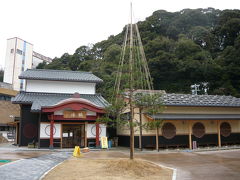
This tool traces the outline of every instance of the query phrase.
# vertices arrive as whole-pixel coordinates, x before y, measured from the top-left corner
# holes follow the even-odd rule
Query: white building
[[[48,63],[52,61],[52,59],[48,57],[42,55],[33,51],[33,44],[30,43],[26,41],[16,37],[7,40],[7,45],[5,63],[4,73],[4,77],[3,82],[7,83],[12,84],[14,90],[18,90],[16,91],[22,90],[25,85],[25,81],[23,80],[19,80],[18,77],[21,73],[27,69],[37,68],[36,67],[39,63],[44,62],[44,61]]]
[[[101,95],[96,93],[96,84],[101,83],[102,80],[90,72],[69,71],[59,70],[33,69],[28,69],[19,76],[20,79],[24,79],[26,81],[25,88],[11,100],[15,104],[21,104],[21,119],[20,117],[18,144],[21,146],[26,146],[32,142],[38,142],[38,147],[60,147],[65,148],[79,146],[85,147],[93,145],[100,146],[99,141],[101,138],[106,136],[106,126],[95,121],[104,114],[108,103]]]

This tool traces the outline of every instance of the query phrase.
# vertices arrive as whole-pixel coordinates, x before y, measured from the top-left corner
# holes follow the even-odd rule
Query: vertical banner
[[[107,137],[103,136],[101,138],[101,148],[103,149],[107,149],[108,147],[108,141]]]

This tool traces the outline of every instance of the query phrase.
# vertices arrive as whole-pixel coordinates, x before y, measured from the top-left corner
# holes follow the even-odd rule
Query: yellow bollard
[[[80,147],[79,146],[75,146],[75,148],[73,154],[74,157],[81,157]]]

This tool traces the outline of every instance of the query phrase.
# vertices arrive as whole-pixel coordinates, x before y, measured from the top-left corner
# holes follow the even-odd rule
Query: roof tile
[[[68,94],[50,93],[46,93],[26,92],[20,92],[16,97],[12,98],[12,102],[15,104],[32,104],[31,111],[40,111],[41,109],[41,107],[47,106],[51,106],[56,104],[61,101],[73,97],[73,94]],[[88,100],[97,106],[104,108],[109,105],[107,101],[99,94],[81,94],[80,97],[84,99]]]
[[[19,77],[19,79],[41,80],[45,80],[62,81],[68,81],[87,82],[93,82],[98,83],[103,82],[103,80],[99,78],[92,73],[90,72],[76,71],[58,70],[40,69],[27,69],[27,70],[21,73]]]

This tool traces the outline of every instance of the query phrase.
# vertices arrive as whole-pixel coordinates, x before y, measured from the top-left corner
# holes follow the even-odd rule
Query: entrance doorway
[[[84,146],[85,136],[85,128],[84,124],[63,124],[62,139],[62,147],[65,148],[71,148],[75,146],[79,146],[83,147]]]

